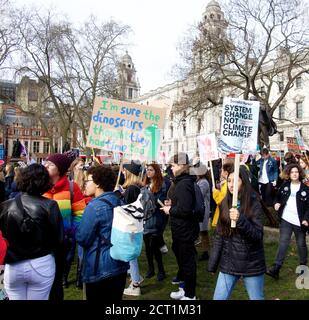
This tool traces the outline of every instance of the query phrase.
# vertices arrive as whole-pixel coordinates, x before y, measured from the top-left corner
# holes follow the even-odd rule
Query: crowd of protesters
[[[309,163],[307,154],[296,155],[288,151],[282,160],[272,157],[269,150],[263,148],[259,154],[242,159],[239,170],[237,207],[232,205],[234,182],[234,155],[213,162],[213,182],[208,166],[198,160],[194,162],[184,153],[175,154],[165,166],[153,162],[143,165],[138,160],[126,162],[121,166],[103,165],[96,161],[89,164],[71,152],[50,155],[43,164],[15,165],[8,163],[2,165],[0,175],[0,231],[9,244],[5,260],[4,286],[10,300],[45,300],[60,301],[64,299],[64,289],[70,285],[68,279],[70,272],[76,272],[76,287],[85,289],[86,300],[120,301],[124,295],[137,296],[142,295],[142,282],[155,276],[158,282],[170,281],[179,287],[170,293],[170,298],[177,300],[194,300],[198,298],[196,294],[197,276],[197,264],[207,260],[209,273],[219,272],[212,299],[219,300],[229,299],[238,280],[242,278],[250,300],[264,300],[264,275],[278,279],[293,234],[295,235],[300,265],[307,265],[306,235],[309,228]],[[115,207],[133,203],[137,200],[144,187],[154,196],[156,208],[144,223],[143,239],[148,273],[141,275],[139,266],[142,261],[137,258],[128,262],[113,259],[110,254],[113,211]],[[267,268],[264,254],[263,235],[265,216],[273,218],[274,211],[279,223],[279,233],[278,250],[273,265]],[[171,230],[172,242],[171,248],[176,261],[174,278],[168,280],[164,265],[164,254],[169,252],[163,235],[169,226]],[[196,185],[200,189],[205,207],[204,220],[199,221],[195,212],[196,200]],[[70,270],[77,254],[77,270]],[[197,256],[196,246],[201,246],[201,256]],[[131,279],[126,289],[128,274]],[[230,227],[233,220],[237,228]]]

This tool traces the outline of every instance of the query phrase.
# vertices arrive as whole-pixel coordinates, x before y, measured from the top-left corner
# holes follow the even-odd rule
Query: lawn
[[[296,288],[295,282],[298,277],[295,270],[298,264],[298,257],[295,242],[292,240],[288,254],[283,267],[280,273],[280,279],[277,281],[265,275],[265,298],[269,300],[277,299],[284,300],[309,300],[309,290]],[[171,234],[168,228],[165,233],[165,240],[170,251],[163,256],[167,278],[161,282],[157,282],[156,277],[149,279],[145,279],[141,286],[142,295],[138,297],[130,297],[124,296],[124,300],[169,300],[169,293],[176,290],[177,286],[171,284],[171,279],[176,275],[177,267],[176,261],[171,249]],[[197,298],[204,300],[211,300],[213,295],[217,277],[207,272],[207,261],[198,262],[197,287]],[[71,283],[68,289],[65,289],[65,300],[82,300],[82,290],[75,288],[75,277],[76,267],[74,264],[69,279]],[[266,236],[264,240],[265,246],[266,262],[268,266],[272,264],[277,250],[277,240]],[[247,294],[242,282],[240,281],[235,288],[231,298],[233,300],[248,300]],[[139,260],[140,272],[144,276],[147,271],[147,264],[144,249]],[[201,248],[197,247],[198,254],[201,254]]]

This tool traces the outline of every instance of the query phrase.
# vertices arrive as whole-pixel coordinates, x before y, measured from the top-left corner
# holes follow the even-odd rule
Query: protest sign
[[[142,105],[100,97],[96,97],[87,141],[87,146],[91,148],[96,148],[116,152],[124,153],[127,157],[135,157],[142,161],[149,160],[155,160],[157,154],[160,141],[160,130],[164,129],[165,109]]]
[[[297,142],[298,145],[300,150],[302,151],[306,150],[306,146],[303,138],[300,131],[300,128],[296,128],[295,131],[294,129],[295,135]]]
[[[300,153],[300,148],[297,142],[297,139],[294,137],[286,137],[287,143],[287,147],[289,152],[296,153]]]
[[[259,116],[259,101],[248,101],[229,97],[225,97],[224,99],[222,111],[222,116],[221,135],[218,148],[223,152],[228,153],[245,153],[249,154],[257,152],[256,151]]]
[[[209,162],[211,173],[212,183],[214,187],[215,184],[213,169],[212,160],[215,160],[219,158],[218,150],[217,145],[215,133],[210,133],[212,134],[198,136],[197,139],[199,150],[199,156],[201,161],[205,163]]]
[[[229,97],[225,97],[223,103],[222,114],[221,135],[218,147],[222,152],[229,153],[235,153],[234,176],[234,183],[232,205],[235,209],[237,207],[238,191],[238,184],[240,160],[240,153],[249,154],[256,152],[258,128],[259,116],[259,108],[260,106],[258,101],[248,101]],[[231,228],[235,228],[237,223],[233,220],[231,220]]]
[[[219,157],[216,139],[215,133],[210,133],[212,134],[198,136],[197,139],[199,150],[199,156],[201,160],[201,161],[205,162],[214,160],[219,159]]]

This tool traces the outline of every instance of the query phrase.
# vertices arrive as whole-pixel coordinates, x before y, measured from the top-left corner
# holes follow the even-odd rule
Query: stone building
[[[215,132],[218,138],[220,134],[222,104],[224,96],[241,97],[243,92],[226,85],[223,89],[219,78],[216,79],[216,70],[211,68],[211,63],[210,58],[207,52],[197,50],[193,52],[193,69],[188,78],[184,81],[180,81],[160,87],[142,95],[135,99],[134,102],[144,104],[150,104],[162,99],[171,99],[167,110],[165,128],[162,136],[161,151],[168,155],[181,151],[185,151],[192,157],[197,151],[196,137],[201,134],[206,134]],[[286,137],[294,137],[294,131],[296,127],[300,128],[305,141],[309,146],[309,93],[306,89],[309,83],[309,75],[306,73],[298,77],[293,85],[280,105],[275,111],[273,116],[278,128],[278,133],[270,138],[270,145],[272,150],[281,150],[283,153],[287,151]],[[218,83],[220,95],[213,98],[217,100],[217,106],[207,109],[206,107],[202,114],[189,116],[191,110],[190,103],[187,104],[183,111],[179,112],[177,106],[187,93],[194,92],[198,86],[201,75],[207,78],[210,73],[213,78],[215,83]],[[207,36],[214,36],[222,39],[226,37],[227,23],[218,1],[211,0],[207,6],[199,26],[200,36],[196,41],[207,41]],[[277,85],[274,85],[270,94],[270,103],[276,101],[283,87],[286,80],[284,74],[278,74]],[[224,54],[219,51],[216,60],[224,63],[226,58]],[[258,80],[256,84],[261,93],[265,88],[261,80]],[[309,59],[304,59],[302,64],[309,64]],[[278,56],[282,57],[281,47],[278,50]],[[284,63],[284,60],[281,59],[273,63]],[[205,62],[210,67],[203,69]],[[267,74],[267,65],[264,70]],[[295,67],[294,74],[298,71]],[[216,93],[215,86],[212,90]]]

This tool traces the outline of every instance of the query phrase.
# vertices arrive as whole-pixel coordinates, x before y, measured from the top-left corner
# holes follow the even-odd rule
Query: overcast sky
[[[128,48],[129,53],[132,57],[141,86],[141,94],[174,81],[171,75],[172,66],[177,62],[178,55],[176,46],[190,26],[200,21],[207,5],[210,0],[118,0],[112,0],[110,1],[102,0],[16,0],[14,2],[18,5],[33,5],[49,8],[53,6],[60,12],[67,14],[73,22],[84,21],[91,13],[105,20],[112,18],[121,23],[130,25],[133,30],[129,40],[132,45]]]

